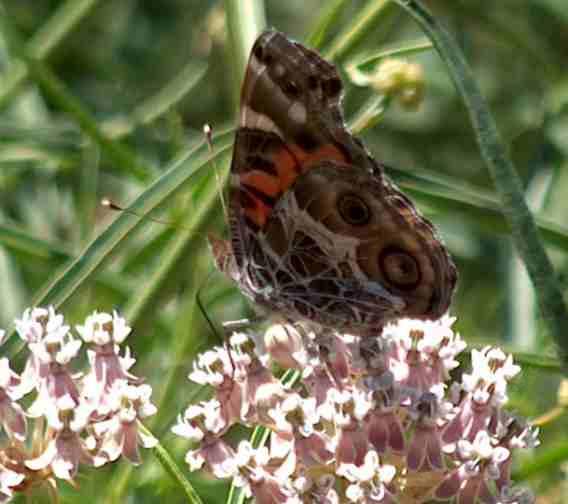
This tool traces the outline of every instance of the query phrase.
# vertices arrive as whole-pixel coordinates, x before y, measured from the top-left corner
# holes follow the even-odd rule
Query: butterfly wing
[[[358,333],[375,332],[388,321],[405,316],[432,319],[439,318],[448,308],[457,277],[453,262],[430,222],[422,217],[411,202],[393,186],[362,170],[346,170],[328,162],[321,162],[299,178],[289,191],[278,202],[263,233],[252,247],[252,256],[257,265],[264,265],[256,273],[264,284],[272,286],[273,299],[280,304],[277,309],[290,311],[303,318],[320,322],[324,325]]]
[[[230,246],[222,247],[224,269],[239,283],[241,290],[255,301],[295,318],[299,317],[358,332],[380,328],[388,320],[405,315],[435,319],[447,309],[456,280],[455,267],[431,224],[419,214],[410,200],[385,179],[382,168],[346,128],[341,111],[342,85],[336,68],[314,52],[274,31],[267,31],[258,38],[252,50],[242,90],[241,107],[231,170],[230,215]]]
[[[230,203],[231,211],[231,233],[233,249],[238,264],[243,265],[242,257],[248,255],[249,231],[255,233],[264,228],[276,203],[300,175],[322,160],[332,160],[347,167],[355,163],[367,163],[367,154],[345,128],[341,110],[342,84],[335,66],[325,61],[316,53],[290,40],[284,35],[275,31],[267,31],[260,35],[252,49],[242,89],[239,122],[233,154]]]

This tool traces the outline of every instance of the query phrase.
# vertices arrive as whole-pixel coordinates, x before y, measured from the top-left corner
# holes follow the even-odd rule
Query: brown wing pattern
[[[292,188],[277,204],[260,242],[252,249],[257,264],[269,264],[270,276],[259,281],[271,284],[282,308],[292,309],[304,318],[318,320],[325,325],[371,332],[390,320],[403,316],[423,318],[438,318],[448,309],[457,276],[455,268],[444,246],[438,238],[430,222],[423,218],[409,200],[393,186],[385,186],[382,180],[362,170],[345,170],[330,163],[322,162],[298,179]]]
[[[242,89],[238,131],[236,137],[232,167],[231,210],[237,221],[232,222],[233,244],[237,258],[246,252],[245,234],[240,226],[248,226],[256,231],[264,227],[276,202],[291,186],[297,177],[322,160],[332,160],[344,166],[357,162],[366,162],[366,153],[351,137],[345,128],[340,107],[342,96],[342,84],[335,66],[322,59],[317,53],[291,41],[282,34],[274,31],[268,31],[260,35],[252,49]]]
[[[342,85],[336,68],[314,52],[273,30],[260,35],[252,49],[241,95],[241,107],[231,170],[230,221],[231,243],[213,247],[222,268],[239,283],[241,290],[255,301],[293,319],[302,318],[361,334],[374,333],[388,321],[403,316],[438,318],[448,309],[457,278],[455,266],[431,223],[420,215],[411,201],[383,176],[383,168],[346,129],[341,111]]]

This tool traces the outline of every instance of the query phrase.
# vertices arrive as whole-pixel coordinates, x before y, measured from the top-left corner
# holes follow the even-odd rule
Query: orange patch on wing
[[[241,184],[251,186],[263,193],[271,197],[275,197],[280,194],[281,188],[279,179],[274,176],[258,170],[253,170],[240,174],[240,180]]]
[[[262,229],[265,225],[272,208],[267,206],[263,202],[256,198],[253,198],[255,205],[254,207],[250,207],[243,209],[248,218],[253,222],[260,228]]]
[[[347,161],[344,154],[333,144],[326,144],[313,151],[305,151],[295,144],[289,147],[301,164],[302,171],[306,171],[311,164],[324,160],[334,160],[343,163]]]
[[[290,187],[298,176],[298,168],[295,158],[285,149],[281,149],[274,153],[272,159],[278,173],[281,191],[283,192]]]

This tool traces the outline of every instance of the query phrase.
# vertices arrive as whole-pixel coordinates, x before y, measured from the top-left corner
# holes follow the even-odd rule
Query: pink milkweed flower
[[[388,489],[388,485],[392,482],[396,474],[396,468],[391,465],[381,465],[378,454],[374,451],[369,451],[365,456],[363,464],[359,465],[349,464],[341,464],[337,470],[337,474],[346,478],[350,483],[346,491],[346,497],[350,502],[370,504],[376,503],[385,504],[395,504],[396,500]]]
[[[273,360],[283,367],[294,369],[303,369],[307,363],[308,357],[304,346],[302,337],[297,328],[290,325],[276,324],[267,329],[265,336],[266,348]]]
[[[288,470],[283,474],[278,474],[279,468],[271,468],[269,451],[265,448],[254,450],[248,441],[243,441],[239,445],[236,457],[238,471],[234,478],[235,485],[243,489],[247,497],[254,497],[256,504],[301,504],[297,491],[289,482],[288,476],[293,467],[287,466]]]
[[[394,324],[390,324],[385,328],[384,337],[390,340],[391,349],[387,352],[388,357],[387,364],[389,369],[393,372],[396,382],[408,388],[408,393],[418,396],[425,392],[430,392],[449,378],[449,371],[459,364],[454,358],[466,348],[465,342],[450,329],[456,318],[445,316],[436,321],[418,321],[410,319],[403,319]]]
[[[220,405],[220,414],[227,429],[236,422],[240,421],[245,418],[250,407],[246,394],[247,388],[245,379],[246,367],[250,362],[250,358],[226,348],[219,347],[209,350],[199,355],[192,372],[187,376],[190,380],[202,385],[209,385],[214,388],[216,399]]]
[[[102,346],[110,344],[122,344],[126,338],[130,334],[132,329],[127,325],[126,320],[115,311],[111,315],[104,312],[95,312],[86,319],[84,324],[75,326],[77,331],[85,342],[97,346]]]
[[[46,332],[42,339],[28,344],[29,349],[41,367],[41,371],[35,378],[34,388],[38,391],[37,398],[28,410],[28,415],[35,417],[45,415],[49,421],[57,423],[59,411],[71,410],[80,403],[79,392],[76,381],[70,370],[68,365],[72,359],[76,357],[81,347],[81,341],[73,338],[68,332],[68,326],[58,325],[58,330]]]
[[[14,438],[19,441],[24,441],[26,437],[26,419],[23,411],[21,407],[17,402],[24,394],[20,386],[21,380],[19,376],[10,369],[8,358],[0,358],[0,422],[8,436]]]
[[[171,429],[174,433],[192,441],[199,442],[209,433],[216,435],[222,433],[226,425],[224,419],[220,414],[221,408],[220,402],[213,398],[212,400],[195,405],[190,405],[185,411],[183,415],[178,417],[178,423]]]
[[[77,325],[76,330],[89,347],[87,354],[90,365],[90,371],[84,378],[84,395],[91,405],[96,415],[103,417],[109,414],[110,407],[107,401],[109,394],[115,383],[120,380],[124,380],[135,385],[142,382],[139,378],[131,374],[128,370],[134,365],[135,361],[131,356],[128,347],[122,357],[119,346],[131,332],[131,328],[127,325],[125,319],[121,317],[115,311],[112,315],[102,312],[95,312],[87,318],[84,325]]]
[[[459,457],[463,460],[462,464],[445,478],[435,491],[435,498],[446,499],[456,496],[461,504],[475,504],[479,500],[491,503],[495,502],[490,484],[500,478],[500,465],[509,458],[509,450],[501,446],[496,445],[487,431],[479,431],[472,443],[466,440],[459,440],[457,448]]]
[[[536,433],[521,422],[517,424],[504,410],[507,383],[518,371],[511,359],[501,352],[486,349],[475,355],[471,375],[462,374],[462,383],[454,382],[449,372],[459,364],[455,356],[464,350],[465,343],[450,329],[454,319],[444,317],[439,321],[402,320],[390,325],[381,334],[359,337],[310,326],[304,330],[294,325],[293,340],[287,341],[295,355],[303,345],[308,361],[300,374],[285,373],[286,381],[277,382],[270,359],[270,346],[274,345],[273,359],[297,369],[299,361],[283,351],[282,342],[263,344],[263,334],[257,333],[247,342],[244,333],[239,333],[234,344],[233,358],[212,359],[207,366],[202,359],[197,374],[214,386],[216,400],[198,404],[195,415],[186,413],[178,428],[180,435],[199,441],[200,446],[186,455],[191,468],[202,467],[216,475],[232,477],[235,484],[262,504],[337,504],[341,503],[386,504],[409,502],[425,504],[435,498],[457,498],[461,504],[473,504],[476,499],[487,504],[522,504],[513,500],[518,494],[524,499],[529,493],[511,493],[511,452],[536,442]],[[249,442],[240,442],[236,454],[225,438],[228,429],[222,419],[223,403],[218,392],[222,383],[230,383],[225,402],[238,390],[235,412],[246,411],[246,415],[233,414],[232,418],[247,427],[260,425],[270,430],[269,447],[253,449]],[[282,325],[272,331],[282,333]]]
[[[54,334],[56,339],[60,339],[69,331],[69,326],[65,325],[63,315],[56,314],[52,305],[47,308],[39,307],[26,309],[23,314],[21,319],[15,319],[15,325],[16,329],[21,339],[28,343],[35,343],[39,342],[48,334]]]
[[[371,447],[368,434],[363,427],[362,429],[363,421],[373,404],[368,395],[354,388],[351,392],[345,391],[341,393],[335,394],[335,401],[338,412],[335,416],[335,421],[341,426],[341,430],[339,434],[335,451],[336,464],[345,464],[362,465],[366,455]]]
[[[98,436],[102,438],[101,452],[112,462],[122,455],[135,465],[141,464],[141,460],[138,448],[139,445],[145,448],[153,448],[157,443],[157,439],[139,429],[139,421],[155,414],[157,409],[150,401],[152,390],[149,385],[131,385],[124,380],[117,380],[110,391],[110,398],[111,410],[116,413],[108,420],[95,424],[95,430]]]
[[[275,420],[275,435],[271,437],[272,449],[276,441],[288,443],[286,449],[294,451],[298,464],[307,467],[317,465],[331,461],[334,456],[334,448],[331,439],[323,432],[317,429],[320,419],[314,398],[302,398],[296,394],[292,394],[283,400],[270,414]]]
[[[131,383],[140,381],[127,372],[134,362],[127,350],[125,357],[118,356],[118,342],[122,342],[130,330],[120,316],[96,313],[88,318],[84,326],[80,326],[82,335],[94,349],[89,354],[88,363],[91,367],[87,373],[73,373],[71,369],[82,347],[82,341],[74,337],[62,316],[51,307],[27,309],[20,320],[16,320],[16,328],[30,353],[21,377],[12,371],[7,359],[0,357],[0,420],[10,440],[0,450],[0,502],[7,501],[15,492],[24,492],[33,486],[47,485],[53,496],[59,478],[73,484],[81,463],[98,467],[122,455],[139,464],[138,444],[150,448],[157,441],[139,430],[139,421],[155,413],[156,409],[150,402],[151,388],[147,385],[136,386]],[[18,402],[25,399],[32,403],[27,412],[28,422]],[[103,417],[101,404],[105,407]]]
[[[369,438],[370,443],[380,455],[391,449],[394,453],[402,453],[405,448],[405,441],[402,422],[398,413],[399,405],[398,389],[394,385],[394,377],[390,371],[385,371],[382,375],[373,377],[365,382],[371,391],[374,402],[374,406],[369,412],[365,420],[365,425]]]
[[[441,437],[441,432],[438,401],[438,397],[434,394],[430,393],[425,393],[417,402],[415,406],[416,418],[406,458],[408,470],[417,471],[427,471],[442,470],[444,467],[443,454],[443,443]]]
[[[62,314],[56,314],[54,308],[51,306],[47,308],[39,307],[25,310],[21,319],[15,319],[16,330],[21,339],[26,343],[31,352],[26,363],[24,371],[21,376],[23,393],[27,393],[37,387],[40,380],[47,372],[47,367],[52,361],[59,362],[70,355],[65,351],[59,356],[50,355],[58,350],[58,344],[64,344],[64,339],[69,330],[69,326],[64,324],[64,320]],[[51,346],[49,350],[40,344],[47,337]]]
[[[25,478],[25,475],[19,472],[14,471],[4,466],[0,462],[0,502],[8,502],[13,496],[14,490],[22,483]]]
[[[466,393],[457,408],[457,413],[446,427],[443,436],[443,440],[448,443],[452,443],[462,438],[472,441],[480,430],[489,429],[493,434],[498,423],[502,407],[508,400],[506,393],[508,381],[516,375],[520,368],[512,363],[512,357],[504,354],[501,350],[487,347],[480,351],[472,350],[472,373],[462,375],[462,390]]]
[[[69,481],[74,479],[78,471],[79,463],[89,464],[95,466],[104,464],[104,459],[93,457],[88,450],[86,445],[80,434],[86,425],[86,418],[78,419],[72,409],[59,411],[59,424],[57,428],[52,427],[48,428],[48,442],[46,448],[40,456],[25,462],[26,467],[34,471],[38,471],[50,468],[55,477]]]

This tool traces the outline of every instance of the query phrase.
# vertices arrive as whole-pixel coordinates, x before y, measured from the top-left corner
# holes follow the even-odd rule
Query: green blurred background
[[[120,310],[135,329],[128,342],[139,359],[134,371],[154,387],[154,400],[160,410],[150,426],[183,467],[185,445],[168,432],[177,415],[202,390],[194,390],[186,379],[194,354],[218,342],[195,304],[197,292],[214,324],[247,316],[251,311],[237,290],[213,269],[205,238],[208,233],[222,234],[225,228],[212,163],[203,163],[202,125],[209,122],[216,133],[229,131],[216,141],[216,167],[227,172],[245,49],[264,22],[333,56],[346,80],[345,117],[351,119],[374,97],[371,90],[350,85],[344,69],[357,58],[393,47],[404,47],[424,37],[414,22],[395,5],[384,1],[254,1],[130,0],[2,0],[0,17],[0,327],[7,327],[22,310],[36,301],[57,303],[70,322],[79,324],[92,310]],[[526,367],[512,388],[511,409],[533,418],[554,407],[560,378],[554,365],[554,348],[536,308],[533,290],[513,249],[485,166],[480,155],[466,111],[435,51],[429,50],[405,57],[424,66],[425,97],[419,109],[408,111],[393,101],[375,126],[361,135],[375,156],[394,168],[388,173],[438,226],[459,267],[460,281],[452,313],[458,317],[457,328],[472,345],[499,344],[517,353]],[[568,11],[564,0],[432,1],[425,2],[458,40],[492,109],[525,186],[527,198],[543,231],[544,240],[563,286],[568,272],[568,71]],[[62,484],[64,503],[97,496],[96,502],[183,502],[178,489],[149,452],[144,452],[145,464],[132,471],[124,461],[95,471],[82,470],[77,491]],[[568,456],[565,415],[543,428],[541,447],[525,459],[549,456],[529,481],[542,503],[568,502],[562,461]],[[196,173],[166,195],[165,188],[151,217],[170,222],[172,226],[113,212],[100,206],[102,196],[126,206],[174,165]],[[223,502],[226,487],[196,476],[192,479],[205,502]],[[107,243],[95,245],[96,259],[82,251],[117,217],[124,225]],[[141,214],[154,208],[143,200]],[[79,257],[67,274],[64,267]]]

